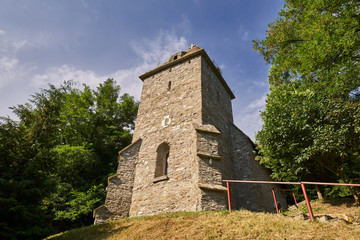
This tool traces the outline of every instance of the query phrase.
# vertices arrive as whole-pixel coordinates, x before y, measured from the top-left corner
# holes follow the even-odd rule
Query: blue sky
[[[8,107],[25,103],[32,93],[38,92],[40,88],[47,88],[49,83],[59,86],[64,80],[72,79],[95,88],[99,83],[110,77],[115,79],[120,84],[123,92],[127,92],[139,100],[142,83],[138,76],[164,62],[174,53],[186,49],[193,42],[206,50],[210,56],[222,70],[223,76],[237,98],[233,100],[234,123],[254,140],[254,133],[262,128],[258,112],[264,108],[266,96],[268,91],[267,76],[268,67],[257,53],[252,50],[252,39],[264,39],[268,23],[273,21],[284,4],[283,0],[136,0],[132,1],[118,0],[0,0],[0,116],[13,116]]]

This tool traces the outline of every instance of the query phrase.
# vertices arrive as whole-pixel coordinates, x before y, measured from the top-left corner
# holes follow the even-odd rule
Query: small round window
[[[169,116],[165,116],[162,122],[162,126],[165,127],[167,127],[171,122],[171,120]]]

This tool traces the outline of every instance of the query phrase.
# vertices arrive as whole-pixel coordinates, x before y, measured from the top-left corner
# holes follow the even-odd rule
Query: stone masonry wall
[[[208,124],[206,125],[194,125],[196,132],[198,174],[197,180],[199,189],[198,190],[200,204],[198,209],[199,211],[206,210],[215,210],[224,209],[226,205],[225,193],[226,189],[222,185],[222,176],[223,166],[222,162],[223,158],[218,154],[219,147],[218,143],[220,136],[220,132],[212,125]]]
[[[270,177],[269,172],[264,169],[255,159],[256,154],[249,138],[239,129],[235,125],[231,125],[233,153],[235,175],[235,179],[242,180],[273,181]],[[232,197],[232,204],[234,209],[245,208],[254,211],[263,211],[274,212],[275,210],[274,200],[272,194],[271,188],[277,188],[280,187],[272,184],[259,184],[237,183],[231,183],[231,192],[233,192]],[[283,207],[287,207],[285,197],[282,192],[277,192],[277,199]]]
[[[119,163],[117,171],[117,174],[108,178],[107,194],[106,199],[104,205],[94,210],[95,224],[103,222],[110,218],[113,219],[118,219],[128,217],[130,209],[133,188],[134,182],[135,170],[136,164],[138,160],[138,155],[141,144],[141,139],[137,139],[139,140],[134,141],[131,145],[119,152]]]
[[[262,211],[272,212],[276,212],[276,210],[272,193],[271,188],[274,188],[276,193],[277,202],[281,204],[281,208],[285,209],[287,208],[287,204],[284,192],[278,191],[275,189],[282,188],[281,186],[273,184],[257,184],[256,188],[257,202],[257,211],[261,210]],[[256,180],[272,181],[274,180],[270,178],[270,174],[269,171],[259,164],[256,160],[253,160],[252,163],[253,174]],[[254,152],[252,158],[254,159],[255,155]]]
[[[196,177],[194,172],[196,152],[194,145],[194,130],[192,123],[201,123],[201,55],[172,64],[172,65],[143,79],[143,89],[134,133],[134,137],[141,137],[143,141],[140,149],[138,165],[136,169],[130,216],[150,215],[163,212],[180,211],[196,211],[198,203],[198,187],[193,183]],[[170,146],[167,174],[160,179],[154,179],[156,157],[156,148],[165,141]]]
[[[175,131],[185,124],[195,122],[201,122],[201,87],[200,83],[201,65],[201,57],[197,56],[184,62],[180,62],[150,76],[143,80],[143,86],[137,118],[133,138],[136,139],[141,136],[151,137],[147,135],[164,128],[163,121],[167,116],[170,120],[169,128],[168,132]],[[169,88],[169,82],[171,82],[170,91]]]
[[[222,180],[225,179],[232,179],[233,175],[233,167],[231,159],[231,140],[228,125],[233,122],[231,101],[232,97],[229,92],[219,78],[222,78],[218,71],[208,59],[204,58],[202,60],[202,118],[203,124],[210,124],[216,127],[220,133],[217,139],[218,145],[218,154],[222,158],[215,162],[212,167],[219,170],[222,173],[214,176],[214,181],[216,181],[218,185],[223,185]],[[219,202],[218,210],[226,207],[226,191],[218,191],[209,193],[213,199],[216,194]],[[208,204],[208,201],[204,201],[204,205]],[[204,199],[208,199],[208,196],[204,196]],[[202,172],[204,176],[207,172]],[[203,165],[202,161],[199,163]]]
[[[232,157],[234,160],[234,179],[239,180],[259,180],[254,177],[252,169],[252,161],[256,161],[252,157],[251,152],[254,150],[249,141],[246,135],[241,132],[235,125],[230,125],[231,129],[232,145]],[[230,183],[230,185],[232,196],[232,205],[234,209],[238,209],[243,208],[250,210],[258,210],[257,201],[257,195],[255,194],[256,184],[236,183]]]
[[[209,64],[208,59],[203,58],[202,63],[202,102],[203,108],[202,110],[203,124],[213,124],[221,133],[218,138],[218,155],[222,157],[221,161],[217,161],[222,165],[220,166],[213,165],[212,168],[220,170],[222,179],[238,179],[261,180],[271,180],[268,173],[264,169],[255,159],[254,149],[248,137],[233,124],[232,108],[231,103],[232,98],[231,94],[222,81],[217,70]],[[256,210],[275,211],[271,189],[271,187],[276,187],[272,185],[254,184],[231,184],[231,195],[233,208],[237,209],[244,208],[251,210]],[[199,173],[218,182],[219,175],[209,174],[209,171]],[[280,191],[277,196],[282,201],[282,206],[286,205],[285,199]],[[204,166],[204,162],[200,161],[200,166]],[[218,192],[217,195],[224,195],[224,193]],[[212,193],[213,197],[217,193]]]

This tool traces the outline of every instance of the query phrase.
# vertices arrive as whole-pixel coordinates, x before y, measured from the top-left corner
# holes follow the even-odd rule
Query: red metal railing
[[[273,193],[274,199],[276,199],[275,190],[275,189],[279,191],[291,191],[294,199],[295,204],[297,207],[297,202],[294,191],[291,189],[285,189],[275,188],[271,188],[274,189]],[[279,213],[278,210],[277,213]]]
[[[266,181],[260,181],[238,180],[223,180],[224,183],[225,181],[227,186],[227,190],[228,202],[229,210],[231,213],[231,208],[230,187],[230,183],[247,183],[260,184],[264,184],[295,185],[300,185],[307,205],[307,207],[311,221],[315,221],[314,217],[310,202],[306,191],[305,184],[312,185],[328,185],[349,186],[353,186],[360,187],[360,184],[338,183],[315,182],[288,182]],[[274,196],[274,201],[277,213],[279,213],[279,209],[278,209],[276,197],[274,188],[272,188],[273,198]],[[297,203],[294,192],[291,190],[282,189],[278,189],[278,190],[283,191],[292,191],[295,203],[297,206]]]

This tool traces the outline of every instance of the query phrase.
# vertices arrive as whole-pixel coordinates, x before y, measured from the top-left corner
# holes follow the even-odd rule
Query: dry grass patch
[[[330,215],[334,217],[338,216],[338,218],[342,218],[345,215],[350,218],[352,222],[360,223],[360,207],[354,203],[354,198],[343,198],[341,199],[325,200],[321,201],[319,200],[315,201],[311,201],[312,209],[315,217],[323,215]],[[307,207],[305,201],[299,203],[297,209],[292,206],[291,208],[292,210],[282,212],[288,216],[294,216],[303,213],[308,215]]]
[[[164,214],[148,217],[129,218],[98,225],[74,230],[49,238],[53,240],[88,239],[94,240],[137,239],[235,239],[360,239],[360,226],[344,223],[346,222],[329,222],[323,223],[298,220],[281,215],[266,213],[256,213],[244,210],[230,212],[224,211],[211,212],[173,213]],[[334,207],[342,208],[349,212],[358,211],[358,207],[347,209],[341,204],[337,206],[333,204],[320,202],[319,204],[313,203],[314,208],[319,208],[318,212],[336,211]]]

